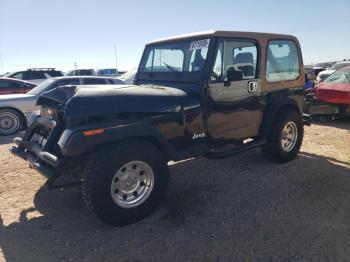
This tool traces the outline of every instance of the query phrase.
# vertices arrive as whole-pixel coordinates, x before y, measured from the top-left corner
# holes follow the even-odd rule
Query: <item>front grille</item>
[[[26,139],[39,145],[46,151],[49,150],[54,150],[55,148],[55,143],[58,138],[60,130],[59,122],[58,120],[54,120],[45,116],[40,115],[30,127],[31,131],[30,130],[31,135],[26,136],[27,138]],[[46,110],[42,110],[42,112],[44,111]]]

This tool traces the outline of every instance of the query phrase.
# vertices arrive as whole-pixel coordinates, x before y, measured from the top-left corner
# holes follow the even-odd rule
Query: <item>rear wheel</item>
[[[281,163],[290,161],[294,159],[297,155],[300,149],[302,143],[304,130],[303,125],[302,119],[300,115],[296,110],[290,109],[285,109],[278,113],[269,135],[267,137],[267,144],[262,146],[262,151],[265,157],[270,160]]]
[[[124,142],[115,147],[104,149],[93,155],[88,162],[83,174],[82,192],[84,200],[88,208],[93,212],[105,223],[115,226],[124,226],[138,221],[150,214],[158,205],[164,197],[168,186],[169,174],[166,160],[160,150],[150,143],[142,140],[133,140]]]
[[[1,109],[0,112],[0,135],[9,135],[14,134],[21,130],[22,130],[24,124],[24,120],[22,116],[18,111],[11,109]]]

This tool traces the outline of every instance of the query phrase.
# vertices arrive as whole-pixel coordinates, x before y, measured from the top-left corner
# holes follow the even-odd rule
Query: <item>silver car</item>
[[[81,76],[77,77],[69,76],[63,77],[54,77],[47,80],[37,86],[25,94],[0,95],[0,135],[10,135],[26,128],[30,115],[35,111],[41,109],[36,104],[37,99],[42,93],[54,88],[65,85],[109,85],[124,84],[123,81],[113,78],[90,76]]]

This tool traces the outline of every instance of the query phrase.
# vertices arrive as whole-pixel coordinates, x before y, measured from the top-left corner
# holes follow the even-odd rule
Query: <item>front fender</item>
[[[168,156],[170,160],[175,154],[175,152],[171,146],[161,133],[158,128],[150,123],[134,123],[136,124],[121,125],[104,128],[88,128],[81,129],[77,128],[65,130],[58,142],[62,155],[66,157],[73,157],[82,155],[86,153],[91,152],[103,146],[127,139],[136,138],[143,138],[148,139],[154,142],[163,149],[163,150]],[[95,130],[99,130],[98,134],[90,135],[84,134],[84,131]]]

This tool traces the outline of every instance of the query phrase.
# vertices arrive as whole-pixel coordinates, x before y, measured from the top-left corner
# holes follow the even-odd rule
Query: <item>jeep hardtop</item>
[[[111,225],[120,226],[136,222],[148,215],[155,209],[166,193],[169,177],[168,162],[201,156],[212,158],[224,158],[259,146],[265,157],[280,164],[296,158],[303,140],[304,82],[304,68],[298,40],[294,36],[275,34],[225,31],[210,31],[157,40],[146,44],[133,85],[87,87],[67,86],[59,87],[41,95],[36,103],[41,106],[41,111],[23,136],[13,139],[16,145],[11,149],[12,153],[28,161],[30,166],[48,178],[48,186],[55,187],[55,180],[62,175],[76,176],[82,184],[82,194],[87,207],[103,221]]]

